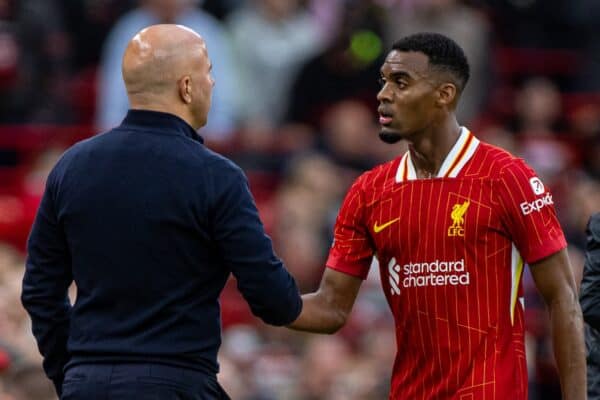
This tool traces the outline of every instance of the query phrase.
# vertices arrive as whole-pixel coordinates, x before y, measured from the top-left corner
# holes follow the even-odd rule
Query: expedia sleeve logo
[[[540,195],[544,193],[545,189],[545,188],[541,180],[537,177],[534,177],[530,178],[529,182],[535,195]]]
[[[529,179],[530,185],[534,194],[538,196],[547,193],[542,197],[537,198],[531,202],[527,201],[520,203],[520,207],[523,215],[528,215],[534,212],[539,212],[545,207],[554,204],[553,199],[551,193],[546,192],[545,188],[541,180],[537,177],[533,177]]]
[[[527,201],[520,203],[520,207],[522,211],[523,215],[528,215],[535,211],[536,212],[540,212],[542,208],[554,204],[553,201],[552,195],[548,192],[544,197],[538,198],[531,202],[527,202]]]

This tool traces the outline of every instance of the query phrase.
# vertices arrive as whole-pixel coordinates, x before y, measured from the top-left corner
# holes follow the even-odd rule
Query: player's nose
[[[391,102],[392,100],[392,92],[389,88],[389,87],[388,83],[384,83],[383,85],[377,94],[376,99],[381,103],[387,102]]]

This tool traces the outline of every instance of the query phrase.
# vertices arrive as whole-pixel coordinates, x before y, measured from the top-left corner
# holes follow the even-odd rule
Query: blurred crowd
[[[216,82],[208,125],[200,131],[210,147],[229,156],[245,170],[263,220],[278,253],[305,292],[317,288],[332,237],[332,226],[345,191],[361,172],[405,152],[405,144],[385,145],[377,139],[376,98],[380,65],[393,41],[403,35],[419,31],[437,31],[452,37],[467,51],[473,73],[458,110],[460,121],[482,139],[502,147],[527,160],[553,192],[560,219],[570,246],[570,256],[578,281],[581,275],[585,225],[592,212],[600,210],[600,32],[595,25],[600,18],[600,2],[594,0],[93,0],[0,0],[0,400],[54,400],[52,385],[44,377],[27,316],[20,306],[19,293],[23,271],[25,242],[49,171],[68,145],[120,123],[128,107],[120,71],[121,56],[128,40],[142,27],[159,22],[185,24],[205,36]],[[231,281],[222,296],[223,345],[219,355],[221,381],[234,400],[386,399],[395,349],[392,318],[380,288],[376,259],[345,329],[333,336],[308,335],[268,327],[254,319]],[[560,392],[550,344],[548,318],[529,274],[524,274],[526,333],[531,399],[560,399]]]

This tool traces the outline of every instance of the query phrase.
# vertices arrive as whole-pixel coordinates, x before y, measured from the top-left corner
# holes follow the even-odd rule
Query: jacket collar
[[[183,135],[204,144],[203,138],[189,124],[179,117],[169,113],[146,110],[130,109],[121,124],[124,127],[138,127],[155,130],[171,132]]]

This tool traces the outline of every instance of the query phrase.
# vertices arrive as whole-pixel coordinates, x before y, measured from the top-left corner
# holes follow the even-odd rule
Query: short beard
[[[379,138],[384,142],[388,144],[394,144],[402,140],[402,136],[400,134],[396,133],[381,131],[379,133]]]

